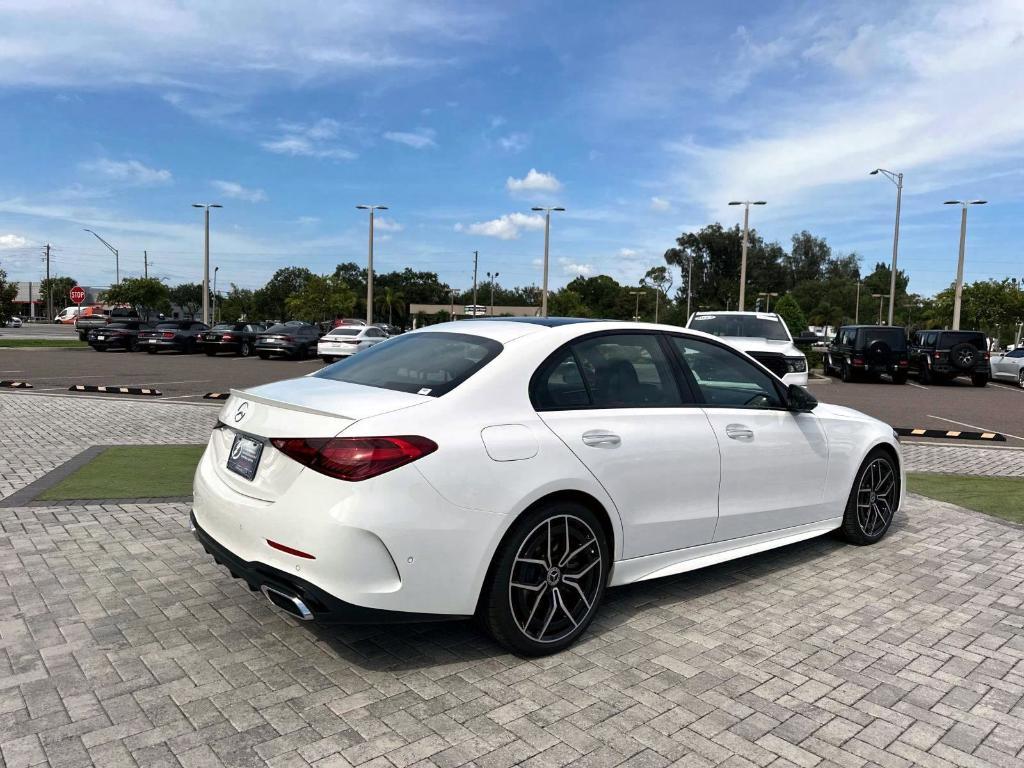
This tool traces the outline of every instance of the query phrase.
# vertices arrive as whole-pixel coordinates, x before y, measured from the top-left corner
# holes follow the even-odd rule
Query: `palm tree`
[[[404,297],[401,292],[397,291],[390,287],[386,287],[378,295],[378,302],[381,307],[387,309],[388,315],[388,324],[392,325],[392,317],[393,309],[396,304],[400,304],[404,302]]]

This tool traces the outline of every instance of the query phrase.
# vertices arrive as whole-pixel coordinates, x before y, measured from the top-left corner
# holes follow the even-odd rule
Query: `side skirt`
[[[718,542],[662,553],[615,562],[608,586],[617,586],[686,572],[820,536],[835,530],[842,526],[842,516],[814,523],[747,537]]]

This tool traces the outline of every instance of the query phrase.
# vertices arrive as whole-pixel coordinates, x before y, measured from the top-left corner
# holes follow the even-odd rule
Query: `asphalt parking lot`
[[[222,392],[305,375],[323,367],[319,360],[298,361],[220,356],[212,358],[202,354],[161,353],[156,355],[116,351],[99,353],[91,349],[48,348],[0,349],[0,379],[24,380],[32,384],[34,393],[66,393],[73,384],[148,387],[160,390],[164,401],[202,401],[207,392]],[[913,381],[904,386],[882,383],[843,383],[836,378],[813,379],[809,388],[821,401],[852,407],[900,427],[952,430],[994,431],[1006,435],[1007,442],[988,444],[997,447],[1024,447],[1024,390],[1002,383],[991,383],[982,390],[959,380],[949,384],[922,386]]]

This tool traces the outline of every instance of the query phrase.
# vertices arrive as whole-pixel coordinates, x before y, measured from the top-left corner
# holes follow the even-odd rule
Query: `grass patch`
[[[169,446],[121,446],[108,448],[87,464],[36,498],[41,501],[82,500],[108,500],[189,496],[192,492],[193,476],[205,446],[191,445]]]
[[[44,339],[22,338],[6,338],[0,337],[0,348],[88,348],[88,343],[76,339]]]
[[[928,473],[907,473],[907,490],[927,497],[951,503],[1017,523],[1024,523],[1024,478],[951,475]]]

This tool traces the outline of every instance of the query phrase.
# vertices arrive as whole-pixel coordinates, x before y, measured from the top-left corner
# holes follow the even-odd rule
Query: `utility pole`
[[[493,273],[488,272],[486,273],[490,283],[490,310],[489,312],[490,316],[494,316],[494,282],[500,274],[500,272]]]
[[[376,210],[388,210],[388,207],[383,205],[371,205],[361,204],[356,206],[357,209],[369,211],[369,235],[368,258],[367,281],[367,297],[366,320],[366,325],[372,325],[373,321],[373,277],[374,235],[374,214]]]
[[[944,201],[944,205],[962,205],[962,212],[957,273],[955,288],[953,318],[952,330],[959,330],[960,326],[961,307],[962,297],[967,218],[967,209],[969,205],[981,205],[986,204],[986,200],[957,201]]]
[[[855,317],[855,324],[859,324],[859,309],[860,297],[861,281],[859,280],[857,281],[856,290]]]
[[[636,296],[636,305],[634,318],[634,322],[639,322],[640,319],[639,314],[639,303],[640,297],[644,295],[646,291],[630,291],[630,294]]]
[[[566,210],[562,207],[541,207],[535,206],[530,209],[535,212],[539,212],[543,211],[545,214],[545,224],[544,247],[543,270],[541,317],[548,317],[548,286],[549,264],[549,248],[550,216],[552,211],[564,212]]]
[[[47,300],[48,322],[52,322],[54,317],[53,306],[53,292],[52,285],[50,282],[50,252],[51,248],[50,244],[46,244],[45,249],[46,267],[47,291]]]
[[[691,255],[688,261],[687,293],[687,321],[689,320],[691,313],[692,285],[692,277],[693,257]]]
[[[745,286],[747,266],[747,256],[749,244],[749,210],[751,205],[766,205],[766,201],[730,201],[728,205],[744,205],[744,223],[741,256],[741,266],[738,311],[744,311],[745,307]]]
[[[478,251],[474,251],[473,270],[473,289],[472,298],[473,307],[472,312],[474,317],[477,315],[477,281],[478,259]]]
[[[148,278],[148,252],[144,249],[144,278]]]
[[[869,174],[876,175],[880,173],[885,176],[897,186],[897,193],[892,262],[891,267],[890,289],[888,311],[888,325],[892,326],[894,322],[894,308],[896,289],[897,263],[900,219],[901,200],[903,185],[903,172],[896,173],[879,167]]]
[[[202,299],[202,323],[209,325],[210,317],[210,301],[209,256],[209,240],[210,208],[222,208],[223,206],[219,204],[193,204],[193,208],[205,208],[205,214],[204,261],[203,266]]]

